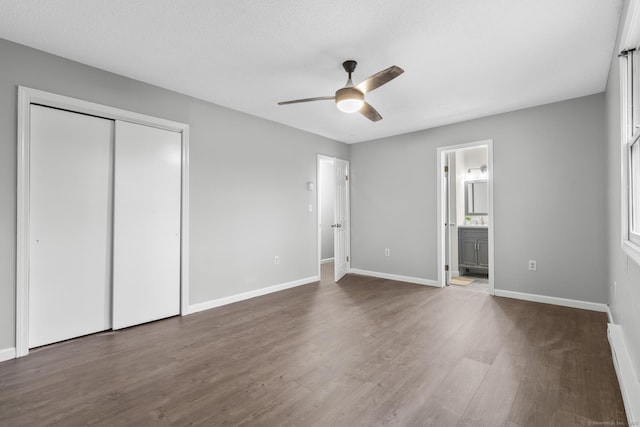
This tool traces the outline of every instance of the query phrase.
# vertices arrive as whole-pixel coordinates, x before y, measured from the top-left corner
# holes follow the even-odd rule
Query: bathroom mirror
[[[486,180],[482,181],[465,181],[465,215],[488,215],[488,184]]]

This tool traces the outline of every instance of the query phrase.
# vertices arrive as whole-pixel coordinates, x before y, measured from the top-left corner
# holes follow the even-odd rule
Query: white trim
[[[619,41],[617,51],[627,48],[636,46],[640,40],[640,1],[636,0],[630,0],[623,25],[623,29]]]
[[[189,291],[189,273],[188,269],[189,251],[189,125],[77,99],[26,87],[18,86],[17,167],[17,207],[16,266],[16,357],[28,355],[29,283],[29,190],[30,104],[35,104],[87,114],[114,120],[119,120],[182,133],[182,189],[181,212],[181,314],[185,314],[188,305]]]
[[[191,314],[202,311],[237,302],[261,296],[295,287],[317,282],[320,280],[320,276],[314,276],[285,283],[254,290],[217,299],[191,305],[189,305],[186,314]]]
[[[609,313],[609,307],[605,304],[572,299],[563,298],[534,294],[503,290],[495,289],[495,296],[530,301],[555,305],[601,312]]]
[[[607,305],[606,313],[607,313],[608,322],[611,323],[615,323],[613,319],[613,316],[609,305]]]
[[[189,304],[189,245],[190,231],[189,221],[190,191],[189,193],[190,185],[189,179],[190,161],[189,126],[186,124],[182,131],[182,166],[181,171],[182,175],[181,210],[181,258],[180,263],[181,285],[181,314],[186,315]]]
[[[114,120],[119,120],[177,132],[181,132],[189,125],[182,123],[133,112],[91,102],[22,86],[18,86],[19,96],[27,101],[27,105],[34,103],[55,108],[88,114]]]
[[[15,334],[16,344],[16,357],[21,357],[28,354],[29,285],[29,211],[29,190],[30,186],[29,177],[30,152],[29,148],[30,134],[30,98],[23,87],[18,87],[18,96],[17,157],[17,218],[16,241],[16,330]]]
[[[431,286],[436,287],[440,287],[439,282],[433,280],[393,274],[372,271],[359,269],[355,268],[351,268],[347,273],[374,277],[404,282],[415,284]]]
[[[451,151],[471,149],[483,146],[487,146],[487,174],[489,206],[488,212],[489,268],[489,294],[495,295],[494,273],[495,269],[494,208],[494,203],[493,190],[494,186],[493,167],[493,139],[485,140],[461,144],[439,147],[437,149],[437,204],[438,208],[437,221],[437,263],[438,273],[437,286],[442,287],[446,286],[446,276],[444,273],[445,251],[445,243],[443,235],[444,221],[443,196],[442,192],[443,182],[442,178],[443,172],[443,158],[446,153]]]
[[[0,349],[0,362],[16,358],[16,348],[14,347],[9,347],[11,348]]]
[[[608,338],[610,343],[613,361],[622,395],[629,426],[636,425],[640,425],[640,383],[634,369],[632,361],[627,349],[621,326],[609,322],[608,327]]]
[[[325,264],[334,262],[334,258],[332,257],[333,258],[321,259],[321,264]]]
[[[623,251],[639,265],[640,265],[640,246],[636,245],[636,244],[629,240],[623,240],[623,244],[622,245]]]

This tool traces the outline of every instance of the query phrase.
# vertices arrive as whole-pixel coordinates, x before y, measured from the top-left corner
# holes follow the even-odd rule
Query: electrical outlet
[[[531,271],[536,271],[537,267],[537,262],[534,260],[529,260],[528,263],[528,269]]]
[[[279,256],[275,256],[274,259],[274,264],[278,265],[280,263]]]
[[[384,252],[385,256],[385,257],[389,257],[390,255],[390,250],[389,248],[385,248]]]

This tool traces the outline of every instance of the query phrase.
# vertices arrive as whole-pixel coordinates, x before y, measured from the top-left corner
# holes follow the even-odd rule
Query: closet
[[[117,329],[180,314],[182,136],[179,132],[31,104],[29,108],[30,118],[28,248],[28,347],[31,348],[109,329]]]

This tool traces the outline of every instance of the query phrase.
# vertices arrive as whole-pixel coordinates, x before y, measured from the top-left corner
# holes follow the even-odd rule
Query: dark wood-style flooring
[[[32,351],[29,356],[0,363],[0,426],[150,425],[171,426],[199,425],[294,426],[554,426],[627,424],[606,335],[606,315],[600,313],[495,297],[464,289],[442,289],[353,275],[336,284],[328,280],[183,317],[177,317],[116,332],[93,335]]]

